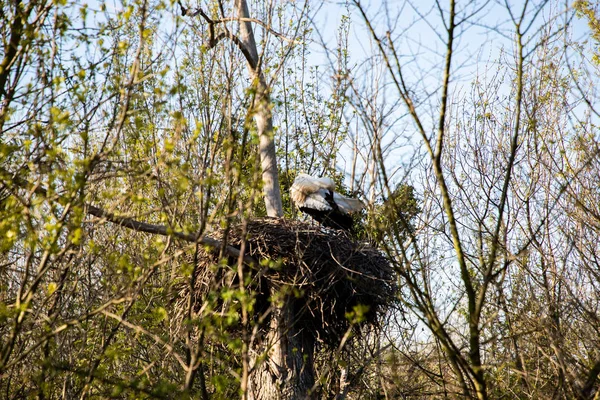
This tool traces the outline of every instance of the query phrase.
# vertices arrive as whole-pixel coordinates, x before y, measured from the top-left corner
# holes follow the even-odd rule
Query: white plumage
[[[351,214],[361,211],[364,206],[360,200],[346,197],[334,191],[335,187],[333,180],[327,177],[319,178],[301,173],[296,178],[290,189],[290,196],[295,205],[302,211],[310,215],[325,226],[344,229],[350,229],[352,225],[352,219]]]
[[[335,192],[334,191],[333,196],[334,201],[343,213],[352,214],[360,211],[364,208],[364,204],[360,200],[352,198],[346,197]]]

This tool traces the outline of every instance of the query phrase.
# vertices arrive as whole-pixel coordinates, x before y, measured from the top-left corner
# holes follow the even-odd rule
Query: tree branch
[[[213,20],[200,8],[194,12],[192,12],[188,9],[184,7],[180,0],[178,2],[183,16],[189,16],[194,17],[199,15],[207,22],[209,31],[209,40],[208,47],[211,49],[215,47],[223,38],[228,38],[234,42],[234,43],[242,53],[252,69],[255,70],[258,66],[257,61],[250,51],[244,44],[241,39],[224,27],[222,32],[217,35],[215,33],[215,24],[229,20],[230,19],[218,20]],[[274,33],[279,36],[283,36],[278,34]]]
[[[116,224],[136,231],[167,236],[172,236],[185,241],[193,243],[198,243],[208,247],[214,251],[218,251],[222,250],[229,256],[237,258],[242,257],[244,263],[251,265],[258,265],[257,261],[252,257],[246,255],[242,255],[241,251],[231,246],[224,246],[221,241],[205,236],[201,236],[200,233],[187,233],[179,232],[162,225],[156,225],[143,222],[127,217],[119,216],[90,204],[85,204],[85,209],[86,213]],[[31,191],[43,196],[47,196],[47,189],[41,186],[33,184],[15,174],[12,174],[0,167],[0,182],[3,188],[7,193],[14,194],[11,186],[15,185],[19,188]],[[12,185],[6,183],[2,178],[4,176],[8,177],[12,183]]]
[[[103,210],[87,203],[86,208],[87,213],[89,214],[116,224],[136,231],[167,236],[173,236],[179,239],[193,243],[199,243],[210,248],[215,251],[223,250],[229,256],[238,258],[241,254],[240,250],[230,246],[223,247],[223,243],[218,240],[206,236],[202,236],[198,233],[186,233],[175,231],[163,225],[156,225],[138,221],[128,217],[118,216],[112,213]],[[257,261],[252,257],[244,255],[243,258],[245,264],[252,265],[256,265]]]

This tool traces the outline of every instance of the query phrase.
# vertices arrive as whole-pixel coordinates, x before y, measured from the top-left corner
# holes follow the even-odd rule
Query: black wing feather
[[[352,229],[353,221],[351,216],[341,212],[334,200],[332,191],[328,191],[324,198],[333,209],[328,211],[323,211],[302,207],[298,208],[303,212],[307,214],[324,226],[336,229],[341,229],[349,231]]]

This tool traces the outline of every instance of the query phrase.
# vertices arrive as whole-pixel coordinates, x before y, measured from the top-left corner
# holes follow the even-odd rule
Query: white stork
[[[364,206],[360,200],[346,197],[335,192],[335,183],[329,177],[318,178],[302,173],[296,177],[290,189],[290,196],[295,205],[303,212],[312,217],[324,226],[338,229],[351,230],[352,224],[352,214],[360,211]]]

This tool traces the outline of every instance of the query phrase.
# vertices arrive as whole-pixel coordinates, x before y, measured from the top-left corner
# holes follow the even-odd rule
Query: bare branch
[[[119,216],[88,204],[86,208],[89,214],[116,224],[136,231],[143,232],[165,236],[172,236],[185,241],[195,243],[199,243],[215,251],[224,250],[227,255],[237,258],[243,257],[244,263],[251,265],[257,265],[256,260],[249,256],[243,256],[239,250],[231,246],[223,246],[222,242],[212,238],[200,235],[199,233],[186,233],[175,231],[165,226],[150,224],[138,221],[128,217]]]

